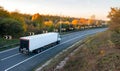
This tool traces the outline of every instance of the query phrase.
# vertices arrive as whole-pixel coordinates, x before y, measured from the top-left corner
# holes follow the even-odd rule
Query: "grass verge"
[[[68,48],[64,50],[58,54],[53,58],[47,62],[45,63],[49,63],[48,64],[44,66],[41,70],[39,68],[43,65],[38,65],[38,67],[34,68],[33,71],[37,71],[35,70],[40,71],[38,70],[43,71],[53,71],[57,64],[61,62],[59,61],[61,61],[67,56],[74,50],[79,46],[85,43],[80,41],[74,44]]]
[[[2,51],[8,49],[13,48],[17,46],[19,46],[19,39],[15,39],[7,40],[9,39],[0,38],[0,51]],[[63,32],[62,31],[61,35],[69,34],[75,32],[82,31],[80,30],[73,30],[75,31]],[[105,28],[103,27],[97,27],[100,28]],[[97,29],[95,28],[89,28],[92,29]],[[86,30],[88,30],[87,28]]]
[[[19,42],[19,40],[17,39],[11,39],[11,40],[0,38],[0,51],[2,51],[8,49],[13,48],[17,46],[18,46]]]
[[[69,56],[69,60],[68,58],[67,63],[60,69],[56,71],[89,71],[87,70],[92,71],[120,71],[120,51],[119,46],[115,45],[119,43],[117,42],[113,42],[113,40],[111,39],[118,40],[118,38],[112,36],[113,34],[113,33],[109,31],[104,31],[106,32],[99,33],[93,36],[87,37],[87,38],[83,40],[85,41],[76,44],[70,48],[56,56],[45,66],[40,71],[50,71],[54,71],[56,67],[65,57]],[[76,49],[77,48],[79,49],[71,56],[68,55]],[[39,70],[39,68],[35,69],[35,70],[39,71]],[[79,46],[83,43],[84,42],[83,46]],[[37,66],[39,67],[41,66]]]
[[[85,42],[84,46],[82,46],[78,51],[77,50],[73,56],[71,56],[65,65],[62,69],[59,70],[61,71],[89,71],[87,70],[92,71],[120,71],[120,51],[119,46],[115,45],[117,43],[114,43],[112,39],[114,38],[114,40],[118,40],[118,38],[112,36],[113,34],[113,33],[109,31],[105,31],[107,32],[104,32],[97,34],[96,35],[86,39],[88,41],[86,42]]]

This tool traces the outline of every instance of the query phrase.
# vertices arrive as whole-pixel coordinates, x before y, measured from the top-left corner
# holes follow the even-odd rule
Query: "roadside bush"
[[[110,18],[110,22],[109,27],[110,30],[120,34],[120,8],[111,8],[111,11],[108,16]]]
[[[120,34],[119,34],[115,32],[113,32],[111,36],[111,39],[114,44],[115,44],[116,48],[119,48],[120,50]]]
[[[14,37],[15,38],[16,38],[22,35],[24,30],[23,29],[21,24],[19,24],[21,23],[13,19],[9,18],[4,18],[6,19],[2,19],[0,22],[0,35],[2,36],[6,35],[10,35]]]

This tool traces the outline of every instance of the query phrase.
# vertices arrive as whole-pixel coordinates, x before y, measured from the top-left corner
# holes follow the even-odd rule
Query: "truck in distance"
[[[23,37],[20,38],[20,43],[19,52],[26,54],[29,54],[31,52],[37,52],[38,53],[46,49],[50,46],[55,44],[59,44],[61,39],[60,35],[58,34],[60,33],[52,32],[50,33],[40,34],[31,36]]]

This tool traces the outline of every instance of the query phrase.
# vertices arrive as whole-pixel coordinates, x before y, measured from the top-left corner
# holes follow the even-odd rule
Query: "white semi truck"
[[[46,49],[48,47],[45,47],[53,44],[59,44],[61,39],[59,33],[52,32],[50,33],[40,34],[31,36],[23,37],[20,38],[20,43],[19,52],[26,54],[29,54],[31,52],[37,52],[38,53]]]

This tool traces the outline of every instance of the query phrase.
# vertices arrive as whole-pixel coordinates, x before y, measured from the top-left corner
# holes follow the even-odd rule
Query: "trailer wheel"
[[[38,51],[37,49],[37,53],[40,53],[39,49]]]
[[[35,54],[36,52],[37,54],[41,52],[41,51],[42,50],[39,49],[35,50]]]
[[[57,44],[60,44],[60,41],[57,41]]]

